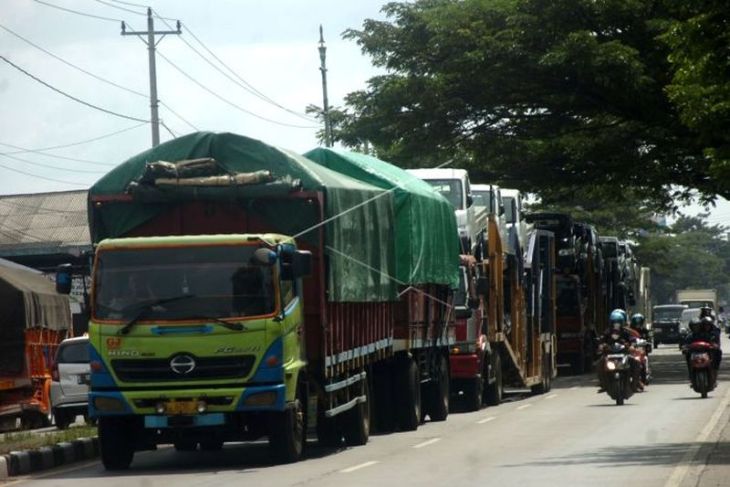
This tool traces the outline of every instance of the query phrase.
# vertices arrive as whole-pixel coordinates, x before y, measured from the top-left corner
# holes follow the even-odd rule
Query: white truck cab
[[[530,227],[523,217],[523,197],[519,190],[501,188],[501,195],[505,209],[504,218],[508,234],[507,245],[510,253],[516,253],[518,250],[514,247],[518,246],[523,253],[527,250],[528,234]]]
[[[477,243],[479,233],[485,230],[487,223],[487,213],[485,208],[477,208],[474,204],[468,173],[465,169],[436,168],[434,169],[408,169],[407,171],[430,184],[454,206],[459,234],[462,244],[462,252],[471,253]]]
[[[508,232],[505,211],[506,211],[502,196],[500,187],[495,185],[483,184],[474,184],[472,187],[472,193],[474,204],[477,208],[484,208],[488,214],[494,214],[499,229],[500,239],[510,255],[514,253],[514,249],[508,245]]]

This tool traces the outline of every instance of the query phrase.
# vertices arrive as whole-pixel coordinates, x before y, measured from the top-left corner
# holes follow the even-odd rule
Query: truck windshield
[[[674,308],[653,308],[653,321],[678,321],[681,317],[682,311],[686,308],[682,307],[678,307]]]
[[[505,209],[505,212],[504,217],[505,221],[510,222],[514,221],[513,210],[513,203],[512,205],[513,198],[511,197],[502,197]]]
[[[463,192],[461,180],[457,179],[427,179],[426,181],[452,204],[456,210],[464,210],[463,197]]]
[[[136,318],[142,308],[149,307],[145,311],[144,320],[175,320],[194,319],[202,314],[211,319],[266,315],[275,312],[275,290],[272,267],[260,265],[252,258],[255,246],[206,246],[121,249],[102,250],[98,253],[94,283],[94,316],[98,319],[127,321]]]
[[[492,196],[492,191],[488,190],[476,190],[472,189],[472,194],[475,206],[486,208],[488,212],[492,213],[496,212],[494,207],[493,209],[491,203],[493,199]]]

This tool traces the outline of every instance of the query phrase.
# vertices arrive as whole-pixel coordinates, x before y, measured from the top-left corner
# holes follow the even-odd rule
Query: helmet
[[[700,321],[700,325],[702,329],[710,329],[714,327],[714,323],[713,319],[709,316],[704,316]]]
[[[625,325],[627,321],[627,315],[625,311],[621,309],[616,309],[611,312],[609,318],[609,322],[612,326],[615,323],[620,323],[621,326]]]
[[[644,316],[640,313],[636,313],[631,316],[631,324],[632,328],[638,329],[642,329],[643,328],[645,324],[645,320]]]

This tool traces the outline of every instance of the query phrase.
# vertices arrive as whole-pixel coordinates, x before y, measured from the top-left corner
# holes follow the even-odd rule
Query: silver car
[[[52,370],[51,395],[51,402],[53,415],[56,426],[60,429],[64,429],[74,422],[78,415],[88,416],[88,408],[87,404],[88,398],[90,374],[89,355],[89,339],[85,337],[70,338],[61,342],[57,351]]]

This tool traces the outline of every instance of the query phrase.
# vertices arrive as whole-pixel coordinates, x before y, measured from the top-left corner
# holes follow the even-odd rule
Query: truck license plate
[[[196,401],[170,401],[165,404],[165,412],[170,415],[187,415],[196,413]]]

